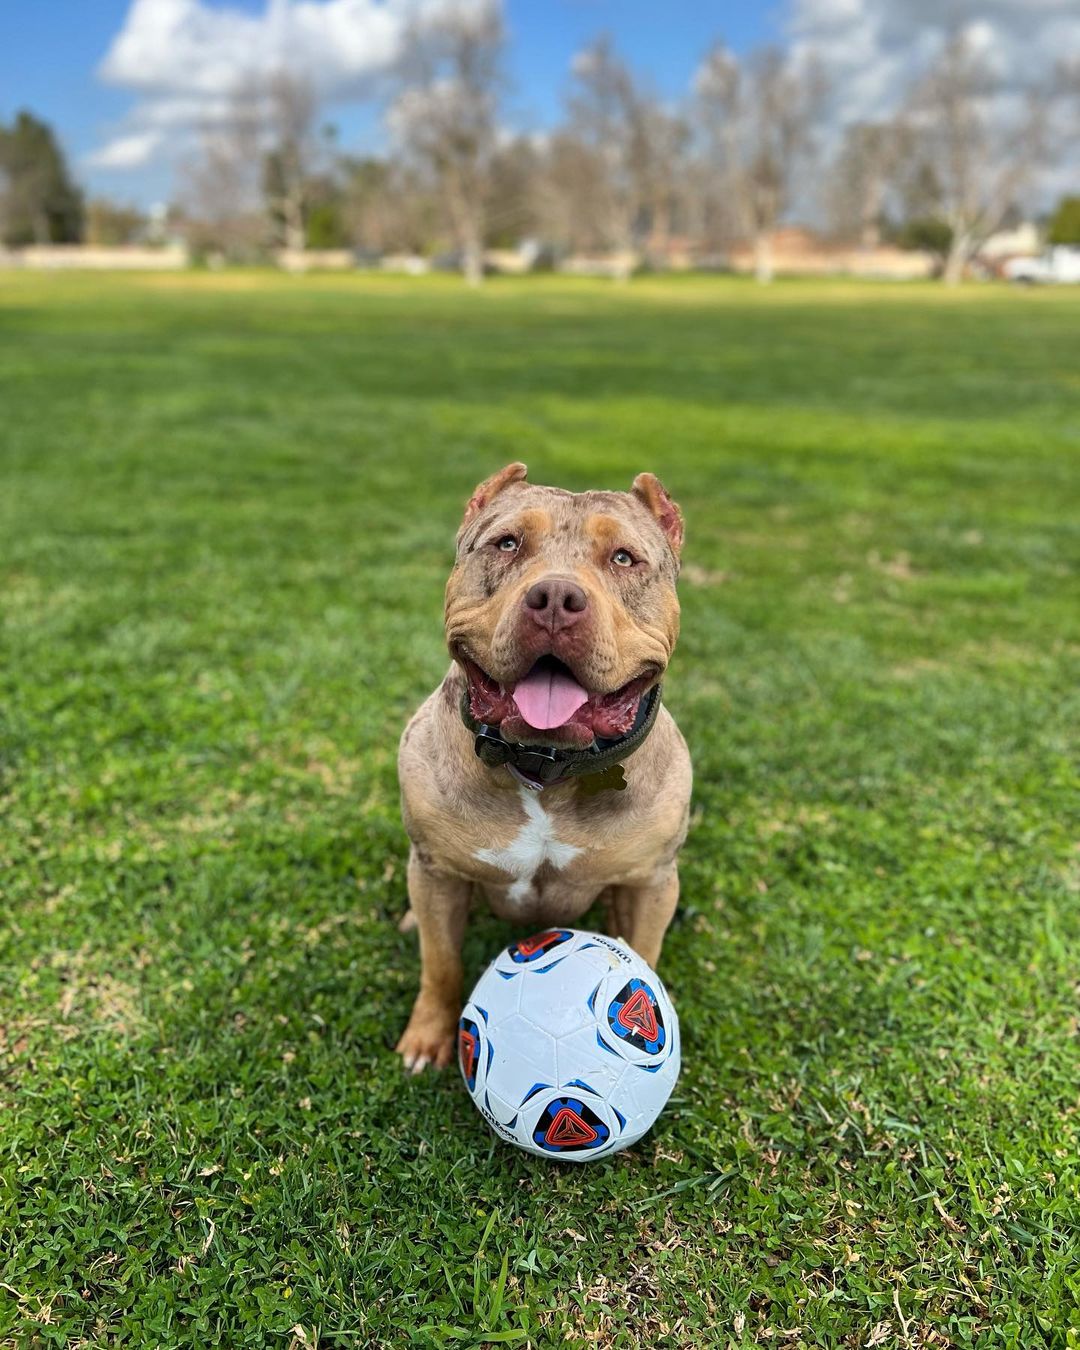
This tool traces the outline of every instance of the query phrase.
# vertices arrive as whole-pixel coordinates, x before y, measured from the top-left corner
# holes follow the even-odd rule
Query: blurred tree
[[[486,241],[490,247],[509,248],[539,232],[538,204],[534,187],[541,170],[541,156],[530,137],[519,136],[499,144],[492,156],[488,176],[484,214],[486,226]]]
[[[957,284],[984,241],[1001,226],[1008,213],[1049,161],[1051,146],[1046,91],[1032,89],[1012,118],[1004,115],[1001,104],[1002,83],[975,48],[968,32],[962,29],[947,42],[941,56],[910,97],[906,116],[915,139],[915,162],[925,166],[938,190],[934,214],[948,226],[951,236],[942,276],[947,284]]]
[[[188,238],[196,252],[217,253],[232,261],[251,262],[261,254],[268,241],[268,225],[262,199],[260,167],[263,153],[261,90],[253,81],[243,81],[233,89],[222,117],[203,123],[198,152],[182,169],[180,192]]]
[[[936,268],[939,272],[944,267],[952,242],[952,230],[946,222],[934,216],[912,216],[895,227],[887,229],[887,236],[900,248],[930,253],[936,261]]]
[[[81,193],[71,179],[63,153],[51,128],[28,111],[20,111],[11,127],[0,127],[0,226],[4,243],[14,246],[36,243],[74,243],[81,237],[83,222],[83,202]]]
[[[322,200],[314,202],[308,209],[305,230],[305,244],[308,249],[338,249],[348,247],[349,239],[342,217],[341,202],[335,197],[327,197]]]
[[[259,97],[260,138],[266,147],[262,183],[267,206],[278,243],[290,250],[304,250],[308,238],[307,217],[314,194],[314,180],[321,168],[325,148],[334,133],[326,132],[321,142],[316,129],[317,101],[310,79],[280,69],[270,77]]]
[[[181,192],[189,236],[196,249],[219,251],[232,260],[250,261],[273,245],[302,251],[308,244],[310,211],[336,194],[332,169],[335,158],[332,128],[317,129],[318,104],[311,82],[303,77],[281,69],[268,77],[245,77],[234,86],[223,112],[206,120],[200,131],[199,150],[183,168]],[[324,237],[331,226],[325,210],[317,230]]]
[[[106,247],[130,244],[143,235],[149,222],[146,214],[134,206],[115,203],[103,198],[93,198],[87,205],[85,215],[85,239],[88,244]]]
[[[441,207],[437,187],[415,166],[373,157],[343,161],[342,212],[343,225],[350,242],[364,253],[377,255],[400,250],[421,255],[433,252],[439,241]]]
[[[564,128],[555,132],[546,146],[533,187],[533,195],[540,234],[561,251],[571,253],[586,252],[606,246],[606,237],[603,223],[605,206],[604,168],[599,153],[585,144],[570,130]]]
[[[856,239],[863,248],[874,248],[880,243],[890,189],[896,185],[898,171],[910,152],[911,133],[903,121],[880,123],[856,123],[846,127],[840,148],[831,166],[826,187],[827,210],[832,233],[842,239]]]
[[[676,232],[685,227],[690,217],[687,187],[689,172],[687,157],[691,142],[691,130],[685,118],[660,104],[657,100],[643,96],[640,105],[642,151],[640,165],[640,183],[646,233],[646,252],[654,265],[666,265],[668,249]]]
[[[823,112],[826,93],[823,74],[814,60],[796,64],[780,49],[766,48],[754,53],[743,64],[719,43],[707,55],[696,79],[696,115],[708,160],[746,235],[753,241],[756,277],[764,283],[772,279],[771,236],[792,200],[797,172],[807,165],[813,150],[815,124]]]
[[[552,181],[573,193],[582,186],[582,175],[592,179],[587,191],[563,204],[570,215],[588,212],[588,226],[580,219],[571,230],[572,234],[595,233],[616,259],[616,275],[624,280],[630,273],[636,249],[646,233],[644,214],[649,198],[655,148],[650,136],[649,99],[605,35],[576,56],[573,66],[574,82],[567,103],[568,119],[561,148],[561,175]]]
[[[1066,196],[1060,200],[1049,222],[1047,238],[1049,243],[1056,245],[1080,245],[1080,196]]]
[[[481,0],[472,5],[445,7],[415,18],[406,31],[399,71],[400,91],[390,111],[390,128],[408,160],[437,186],[461,255],[463,272],[469,284],[477,285],[483,280],[483,248],[487,225],[485,216],[492,163],[497,143],[497,116],[504,84],[504,33],[500,9],[494,0]]]

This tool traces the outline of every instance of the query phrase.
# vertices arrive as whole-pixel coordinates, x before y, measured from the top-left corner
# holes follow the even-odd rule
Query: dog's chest
[[[507,895],[510,902],[524,901],[534,894],[536,883],[542,869],[550,868],[559,873],[587,850],[583,844],[572,842],[566,836],[570,831],[543,807],[540,794],[521,787],[520,796],[524,817],[517,830],[504,844],[478,848],[473,855],[477,861],[497,869],[505,875],[508,885]]]

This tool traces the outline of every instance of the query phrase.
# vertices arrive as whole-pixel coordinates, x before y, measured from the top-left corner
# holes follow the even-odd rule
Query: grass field
[[[473,296],[452,282],[231,276],[0,279],[0,890],[0,1342],[13,1345],[432,1346],[1080,1346],[1080,784],[1077,777],[1080,518],[1080,295],[789,283],[764,292],[731,280],[498,283]],[[660,965],[684,1024],[684,1073],[667,1114],[641,1146],[591,1170],[542,1165],[495,1142],[454,1075],[406,1079],[391,1052],[418,979],[415,941],[395,931],[406,898],[394,755],[403,719],[442,675],[441,590],[462,503],[476,480],[515,457],[540,481],[621,488],[646,467],[662,475],[688,516],[683,635],[666,691],[696,759],[695,813],[683,863],[683,906]],[[485,916],[470,928],[469,978],[512,930]]]

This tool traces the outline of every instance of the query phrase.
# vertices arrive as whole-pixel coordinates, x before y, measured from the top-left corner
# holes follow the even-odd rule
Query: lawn
[[[13,1345],[432,1346],[1080,1346],[1080,783],[1077,776],[1080,667],[1080,295],[1056,293],[712,280],[496,282],[475,296],[452,281],[238,275],[134,278],[0,276],[0,1342]],[[665,690],[696,760],[695,807],[683,864],[683,905],[660,964],[683,1021],[684,1072],[667,1113],[638,1148],[591,1168],[545,1165],[494,1140],[455,1075],[404,1077],[392,1051],[418,981],[416,939],[396,931],[406,898],[394,755],[402,722],[444,672],[440,597],[462,504],[476,480],[515,457],[541,482],[618,488],[652,468],[681,500],[688,522],[682,639]],[[469,978],[513,929],[481,916],[466,941]]]

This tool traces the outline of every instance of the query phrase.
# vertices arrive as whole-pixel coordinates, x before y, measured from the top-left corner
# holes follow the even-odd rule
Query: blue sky
[[[129,0],[40,0],[31,4],[0,3],[0,118],[5,119],[24,106],[50,121],[60,134],[79,179],[92,191],[145,204],[168,196],[174,171],[167,150],[154,155],[144,164],[124,170],[94,167],[86,161],[137,115],[141,94],[102,79],[98,69],[129,14]],[[513,88],[508,120],[531,126],[549,126],[558,118],[571,56],[602,30],[612,33],[626,58],[651,79],[665,98],[683,96],[700,55],[719,36],[737,51],[780,35],[779,10],[753,3],[725,4],[710,0],[509,0],[507,8]],[[381,140],[380,111],[370,103],[349,99],[330,104],[327,118],[340,128],[343,148],[374,149]],[[207,8],[241,10],[256,16],[266,11],[261,0],[204,0]]]

